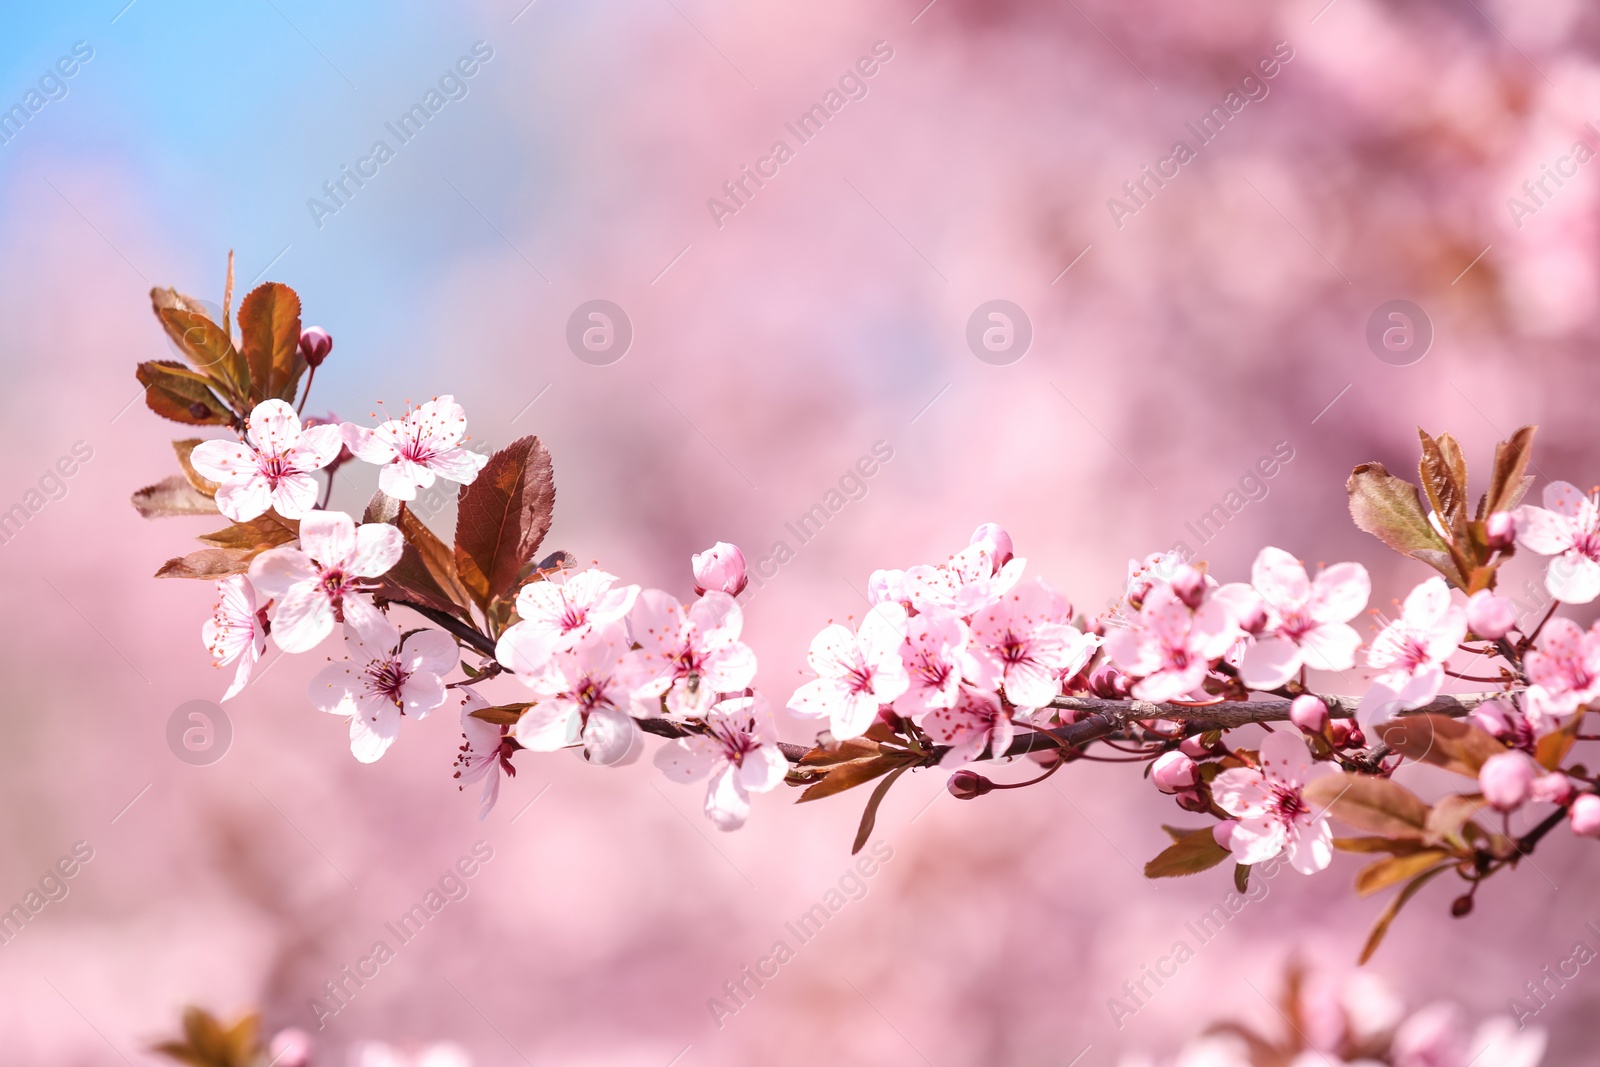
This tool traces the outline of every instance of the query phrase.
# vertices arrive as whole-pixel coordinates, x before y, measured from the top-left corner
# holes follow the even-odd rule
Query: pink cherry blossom
[[[765,698],[759,695],[731,698],[715,704],[704,718],[708,733],[691,735],[669,743],[656,751],[655,764],[669,777],[685,784],[709,778],[704,811],[714,824],[725,832],[740,828],[749,816],[751,792],[768,792],[783,781],[789,764],[778,746],[776,728]]]
[[[1508,1015],[1487,1019],[1474,1030],[1469,1032],[1464,1012],[1454,1004],[1439,1002],[1427,1006],[1414,1013],[1396,1028],[1390,1048],[1390,1059],[1395,1067],[1535,1067],[1543,1057],[1547,1035],[1538,1028],[1524,1028]]]
[[[936,566],[924,565],[913,567],[904,572],[904,586],[907,597],[914,608],[920,612],[943,611],[967,617],[992,604],[1017,584],[1026,565],[1026,560],[1015,558],[997,567],[991,544],[975,543],[950,558],[946,563]]]
[[[1569,603],[1588,603],[1600,594],[1600,502],[1583,494],[1576,486],[1562,480],[1546,485],[1543,495],[1544,508],[1523,504],[1513,512],[1517,545],[1540,555],[1555,556],[1546,572],[1546,586],[1552,596]]]
[[[1510,599],[1487,590],[1481,590],[1469,597],[1466,612],[1470,633],[1490,641],[1495,641],[1504,636],[1516,626],[1517,618],[1515,606]]]
[[[882,603],[869,610],[855,634],[841,624],[831,624],[813,639],[807,661],[819,677],[797,688],[787,707],[802,718],[827,718],[835,741],[861,736],[872,725],[882,706],[893,702],[908,689],[910,682],[900,650],[908,631],[907,611],[897,603]]]
[[[1530,684],[1526,708],[1532,721],[1536,710],[1561,719],[1600,696],[1600,622],[1586,632],[1567,617],[1552,617],[1546,623],[1524,658],[1524,669]]]
[[[356,524],[346,513],[319,510],[307,514],[301,521],[298,547],[286,546],[266,551],[252,561],[249,577],[259,596],[273,597],[272,638],[285,653],[309,651],[327,637],[339,620],[363,629],[380,616],[366,593],[369,586],[361,580],[380,577],[397,563],[405,546],[399,528],[383,523]]]
[[[1100,643],[1099,637],[1081,632],[1067,622],[1071,610],[1065,599],[1038,579],[1011,588],[995,603],[976,614],[971,623],[975,657],[987,656],[998,664],[1006,698],[1015,707],[1031,711],[1048,705],[1060,692],[1062,679],[1071,677],[1085,666]]]
[[[358,459],[383,466],[379,476],[379,488],[390,497],[406,501],[415,500],[418,490],[432,487],[437,476],[462,484],[471,484],[488,461],[488,457],[459,446],[467,428],[464,410],[450,395],[442,395],[409,411],[400,419],[391,419],[370,430],[348,422],[342,425],[343,440]]]
[[[454,639],[440,630],[426,629],[414,632],[402,640],[400,629],[380,615],[360,626],[345,626],[346,659],[331,663],[312,679],[307,691],[311,701],[319,710],[349,718],[351,750],[359,762],[370,763],[380,758],[398,736],[403,718],[422,719],[446,700],[444,678],[458,663],[459,651]]]
[[[910,596],[906,586],[906,572],[902,570],[879,569],[875,571],[869,576],[867,590],[869,602],[873,605],[884,603],[898,603],[907,608],[911,606]]]
[[[718,541],[706,552],[694,554],[691,559],[696,595],[701,595],[710,590],[720,591],[736,597],[745,589],[748,579],[745,556],[738,547],[729,543]]]
[[[952,766],[976,760],[988,748],[993,756],[1003,754],[1011,747],[1015,730],[1010,713],[1003,709],[996,695],[962,686],[954,706],[931,709],[922,722],[923,729],[936,743],[949,745],[950,749],[940,760],[940,766]]]
[[[659,713],[658,699],[665,693],[669,710],[680,717],[697,716],[716,702],[718,695],[741,692],[753,682],[758,667],[754,651],[740,640],[743,614],[731,594],[710,589],[686,609],[676,598],[657,589],[640,592],[630,617],[632,635],[639,648],[636,654],[650,673],[650,680],[636,690],[635,697],[649,706],[637,709],[643,716]]]
[[[1159,702],[1190,696],[1199,692],[1213,662],[1227,653],[1241,635],[1227,602],[1208,597],[1196,611],[1183,602],[1170,584],[1151,587],[1130,627],[1113,630],[1105,636],[1105,649],[1114,663],[1128,674],[1141,678],[1130,691],[1135,698]]]
[[[914,718],[934,708],[948,708],[954,705],[963,679],[963,662],[970,638],[969,627],[959,618],[946,612],[916,615],[908,620],[907,640],[899,649],[909,680],[908,689],[893,702],[896,713]],[[998,682],[998,672],[991,663],[987,675],[987,687],[991,688]]]
[[[1367,654],[1367,665],[1379,671],[1357,711],[1363,724],[1403,710],[1424,706],[1438,695],[1444,679],[1443,668],[1467,633],[1467,620],[1462,608],[1451,603],[1451,592],[1442,577],[1433,577],[1416,586],[1405,600],[1400,617],[1387,625],[1375,638]]]
[[[628,617],[640,590],[637,584],[613,589],[617,577],[595,567],[579,572],[561,571],[522,587],[515,604],[520,621],[504,631],[497,645],[497,658],[504,667],[520,674],[536,674],[554,653],[572,648],[593,629],[606,629]]]
[[[970,546],[979,546],[985,549],[990,557],[996,570],[1000,569],[1014,558],[1013,542],[1008,532],[997,524],[985,523],[977,527],[969,542]]]
[[[221,700],[231,699],[248,683],[255,665],[265,650],[265,632],[258,609],[255,592],[245,575],[232,575],[217,582],[218,600],[211,617],[202,625],[202,638],[217,668],[237,661],[233,681]]]
[[[536,751],[552,751],[580,744],[597,762],[614,763],[626,757],[638,732],[628,709],[635,707],[634,691],[652,679],[649,669],[631,650],[622,624],[613,623],[606,627],[587,629],[571,647],[552,654],[536,674],[522,676],[538,701],[524,712],[513,733],[521,746]]]
[[[1211,792],[1219,808],[1240,818],[1228,843],[1237,863],[1253,866],[1285,851],[1292,867],[1307,875],[1324,869],[1332,858],[1332,832],[1326,819],[1315,817],[1302,793],[1312,765],[1306,745],[1296,736],[1286,732],[1272,732],[1263,739],[1260,749],[1260,768],[1235,768],[1223,771],[1212,781]]]
[[[1345,562],[1323,570],[1312,581],[1301,563],[1285,551],[1268,546],[1259,553],[1252,568],[1252,584],[1267,608],[1266,632],[1244,651],[1239,670],[1244,683],[1254,689],[1273,690],[1287,683],[1303,666],[1325,671],[1345,671],[1352,667],[1361,636],[1348,623],[1366,607],[1371,583],[1364,566]]]
[[[456,761],[458,769],[454,775],[463,789],[467,783],[483,781],[478,820],[484,820],[497,801],[502,775],[513,778],[517,772],[510,759],[518,744],[507,738],[503,727],[473,716],[474,712],[491,706],[488,700],[470,688],[465,688],[460,717],[464,739]]]
[[[319,486],[312,473],[335,461],[343,444],[338,427],[323,425],[304,428],[291,405],[275,398],[255,406],[246,424],[249,443],[209,440],[196,445],[189,458],[196,472],[219,485],[215,498],[220,513],[237,522],[247,522],[272,509],[285,519],[300,519],[315,507]]]
[[[1169,751],[1157,758],[1151,766],[1151,780],[1161,792],[1171,794],[1194,786],[1198,780],[1198,767],[1192,758],[1180,751]]]

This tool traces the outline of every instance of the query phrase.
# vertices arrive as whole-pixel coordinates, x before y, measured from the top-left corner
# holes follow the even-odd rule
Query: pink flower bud
[[[1593,794],[1583,794],[1576,798],[1569,809],[1568,814],[1572,831],[1580,836],[1600,837],[1600,797]]]
[[[984,523],[975,530],[969,543],[970,546],[982,546],[987,549],[996,572],[1014,557],[1012,539],[1006,530],[994,523]]]
[[[1491,514],[1486,521],[1486,540],[1489,548],[1502,551],[1511,548],[1515,540],[1515,524],[1511,513],[1502,511]]]
[[[1564,774],[1556,771],[1537,777],[1532,784],[1530,795],[1534,801],[1564,805],[1571,799],[1574,789],[1572,781]]]
[[[1537,768],[1526,754],[1520,751],[1509,751],[1493,756],[1484,763],[1479,774],[1480,787],[1487,801],[1498,811],[1509,812],[1521,806],[1529,798]]]
[[[959,770],[952,775],[947,784],[947,788],[951,795],[962,800],[970,800],[986,794],[993,789],[993,783],[985,777],[969,770]]]
[[[1191,610],[1197,610],[1203,600],[1207,586],[1204,573],[1186,564],[1177,569],[1172,578],[1170,584],[1173,591]]]
[[[1290,721],[1304,732],[1310,734],[1320,734],[1329,727],[1330,715],[1325,703],[1313,695],[1304,694],[1295,698],[1291,704]]]
[[[1197,787],[1179,790],[1175,795],[1175,800],[1180,808],[1187,811],[1199,813],[1207,812],[1210,808],[1211,804],[1210,800],[1203,796]]]
[[[1237,825],[1233,820],[1218,822],[1213,828],[1212,832],[1216,844],[1225,849],[1230,849],[1232,836]]]
[[[1469,713],[1468,720],[1478,726],[1497,739],[1504,738],[1513,732],[1513,726],[1505,705],[1500,700],[1491,700],[1479,705]]]
[[[1179,751],[1192,758],[1197,759],[1212,754],[1212,749],[1204,741],[1201,735],[1185,738],[1180,744]]]
[[[314,326],[303,330],[298,343],[300,353],[310,367],[315,368],[319,366],[331,351],[333,344],[331,335],[321,328]]]
[[[1126,699],[1133,681],[1113,666],[1104,663],[1092,671],[1089,679],[1091,692],[1096,696],[1105,699]]]
[[[692,556],[692,565],[695,581],[695,591],[698,596],[709,590],[718,590],[736,597],[747,585],[746,561],[740,549],[732,544],[719,541],[706,551]]]
[[[1356,728],[1350,720],[1331,720],[1328,727],[1328,739],[1334,748],[1342,748],[1346,746]]]
[[[1472,633],[1489,640],[1499,640],[1517,624],[1516,612],[1511,600],[1487,590],[1481,590],[1469,599],[1466,609],[1467,620]]]
[[[1164,793],[1173,794],[1193,786],[1198,780],[1198,768],[1191,758],[1180,751],[1170,751],[1159,757],[1152,766],[1151,779],[1160,791]]]
[[[305,1067],[309,1064],[314,1043],[310,1035],[299,1029],[291,1028],[280,1031],[272,1038],[268,1048],[269,1060],[275,1067]]]

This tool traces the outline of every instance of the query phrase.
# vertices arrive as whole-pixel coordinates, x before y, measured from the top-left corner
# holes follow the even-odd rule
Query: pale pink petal
[[[283,596],[292,586],[306,584],[314,584],[319,579],[319,572],[305,552],[297,548],[286,546],[268,550],[259,555],[250,563],[249,578],[252,585],[262,599],[271,599]]]
[[[288,459],[297,470],[307,472],[321,469],[337,458],[344,444],[342,435],[338,426],[330,424],[323,424],[304,430],[297,445],[289,450]]]
[[[308,685],[307,694],[312,706],[324,712],[347,716],[356,714],[355,695],[363,689],[366,662],[349,659],[344,659],[331,662],[314,676]]]
[[[1341,622],[1330,622],[1315,627],[1302,635],[1300,641],[1306,665],[1313,669],[1328,671],[1347,671],[1354,665],[1355,654],[1360,644],[1360,635],[1353,627]]]
[[[1431,628],[1450,607],[1450,591],[1443,578],[1435,576],[1417,585],[1407,596],[1403,605],[1402,618],[1408,625],[1418,628]]]
[[[344,443],[358,459],[375,464],[387,464],[397,456],[392,437],[379,434],[376,431],[346,422],[340,428]]]
[[[868,694],[854,695],[832,705],[830,717],[830,729],[835,740],[846,740],[862,736],[877,718],[881,705],[878,699]]]
[[[1369,574],[1362,565],[1355,563],[1340,563],[1327,568],[1318,574],[1312,585],[1312,591],[1306,610],[1314,621],[1321,623],[1347,623],[1365,609],[1369,600],[1371,587]]]
[[[291,473],[281,477],[270,495],[272,508],[285,519],[301,519],[315,508],[319,492],[319,486],[315,478],[306,473]],[[261,479],[263,485],[267,480]]]
[[[751,792],[768,792],[784,781],[789,766],[788,761],[775,745],[764,745],[754,750],[746,753],[737,771],[736,779],[743,788]]]
[[[1288,730],[1276,730],[1266,735],[1258,750],[1263,770],[1270,778],[1292,785],[1303,785],[1313,764],[1306,744],[1299,735]]]
[[[858,634],[862,650],[869,659],[894,657],[898,662],[900,646],[905,642],[909,628],[907,612],[899,603],[885,603],[873,606],[866,614],[861,623]]]
[[[421,479],[414,476],[418,469],[403,459],[397,459],[383,466],[379,474],[379,489],[388,496],[397,500],[408,501],[415,500]]]
[[[831,718],[835,708],[849,698],[849,692],[834,678],[822,677],[805,683],[796,689],[787,705],[787,709],[796,715],[805,718]]]
[[[354,530],[354,543],[347,564],[350,571],[358,576],[370,578],[384,574],[398,562],[404,550],[404,537],[398,528],[385,523],[363,523]]]
[[[229,483],[257,473],[259,469],[259,461],[256,452],[240,441],[206,440],[196,445],[190,454],[190,462],[196,472],[206,479],[220,483]]]
[[[431,711],[444,703],[448,694],[444,683],[438,674],[427,671],[418,671],[408,678],[401,690],[401,698],[405,715],[417,719],[425,719]]]
[[[325,567],[345,566],[354,550],[356,538],[356,526],[350,516],[342,512],[318,510],[308,514],[300,521],[300,545],[312,558]],[[398,530],[391,527],[397,536]]]
[[[1546,575],[1546,587],[1556,599],[1572,604],[1585,604],[1593,601],[1600,592],[1600,564],[1590,557],[1574,552],[1567,552],[1550,561]]]
[[[301,436],[301,423],[293,408],[283,400],[271,399],[258,404],[251,413],[247,421],[247,436],[259,451],[267,455],[276,456],[293,448],[299,443]]]
[[[640,592],[630,613],[629,622],[632,635],[645,654],[653,658],[665,659],[672,656],[678,651],[686,621],[684,610],[680,602],[670,594],[658,589],[647,589]]]
[[[1261,549],[1253,564],[1251,583],[1264,599],[1281,613],[1298,608],[1309,598],[1311,587],[1304,566],[1288,552],[1271,546]]]
[[[1560,480],[1548,483],[1543,492],[1542,498],[1545,509],[1571,520],[1578,520],[1584,515],[1584,506],[1588,501],[1587,496],[1573,484]]]
[[[1296,675],[1302,663],[1302,652],[1300,646],[1290,639],[1278,635],[1261,639],[1246,648],[1239,665],[1240,677],[1248,688],[1266,691],[1277,689]]]
[[[1024,661],[1010,665],[1005,672],[1005,691],[1007,699],[1019,708],[1033,709],[1047,706],[1060,692],[1060,681],[1055,672],[1037,663]]]
[[[1333,852],[1333,834],[1326,818],[1316,818],[1307,823],[1297,823],[1292,832],[1288,833],[1287,854],[1291,866],[1300,873],[1308,875],[1318,873],[1330,864]]]
[[[277,599],[272,616],[272,637],[282,651],[289,653],[305,652],[315,647],[334,631],[335,619],[328,597],[314,584],[297,584]]]
[[[354,715],[350,718],[350,738],[352,753],[359,762],[369,764],[378,761],[397,738],[401,727],[401,710],[390,704]]]
[[[671,779],[683,783],[691,783],[706,778],[718,761],[716,743],[704,736],[693,736],[672,741],[658,749],[654,758],[655,765]]]
[[[412,671],[427,671],[442,676],[452,670],[459,661],[460,649],[453,637],[443,631],[428,629],[410,635],[404,642],[402,659]]]
[[[462,484],[471,484],[487,463],[489,457],[464,448],[452,448],[433,456],[429,461],[428,466],[441,477]]]
[[[732,831],[742,826],[748,818],[750,807],[748,795],[738,779],[735,769],[730,766],[724,769],[709,781],[704,811],[710,820],[721,830]]]
[[[1541,555],[1555,555],[1571,550],[1580,532],[1573,520],[1556,512],[1529,505],[1524,505],[1517,508],[1512,514],[1517,543],[1520,547]]]
[[[582,724],[581,712],[577,705],[569,701],[557,698],[542,702],[526,710],[513,729],[513,734],[520,745],[534,751],[554,751],[576,744],[580,739]]]
[[[269,483],[265,477],[257,473],[246,476],[241,480],[225,481],[219,484],[215,499],[219,511],[228,518],[236,522],[247,522],[263,514],[273,505],[273,495]]]
[[[744,689],[753,683],[758,667],[755,653],[749,646],[741,642],[733,642],[719,650],[708,659],[703,675],[703,683],[718,693],[736,692]]]
[[[812,670],[820,676],[826,678],[842,677],[849,671],[859,666],[861,661],[856,637],[848,628],[836,623],[827,626],[814,637],[808,651],[808,662]]]
[[[1263,775],[1258,770],[1251,768],[1234,768],[1220,772],[1211,783],[1212,795],[1219,807],[1230,814],[1247,817],[1262,815],[1268,811],[1272,803],[1272,794]]]
[[[1282,852],[1287,838],[1287,830],[1281,821],[1274,816],[1263,815],[1243,818],[1237,822],[1229,841],[1229,848],[1235,862],[1248,866],[1264,862]]]

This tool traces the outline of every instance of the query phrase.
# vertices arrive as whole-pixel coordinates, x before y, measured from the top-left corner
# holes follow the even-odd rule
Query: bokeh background
[[[1526,213],[1508,205],[1600,117],[1600,16],[1579,0],[1121,0],[812,0],[561,0],[321,5],[298,0],[94,2],[0,7],[0,108],[16,103],[80,41],[93,56],[0,150],[0,510],[20,502],[78,441],[93,455],[1,549],[0,902],[16,902],[79,840],[94,858],[0,956],[6,1063],[143,1064],[186,1002],[308,1027],[310,1000],[480,839],[495,850],[463,901],[452,904],[317,1035],[332,1064],[357,1040],[458,1041],[482,1064],[1110,1064],[1129,1051],[1167,1052],[1219,1014],[1276,1023],[1267,1002],[1292,951],[1343,974],[1380,905],[1349,894],[1350,857],[1316,880],[1285,873],[1119,1030],[1105,1003],[1229,890],[1226,872],[1150,884],[1137,871],[1181,812],[1118,768],[1079,766],[1046,787],[955,803],[937,773],[908,778],[886,802],[877,837],[894,850],[868,887],[720,1029],[706,1006],[843,875],[862,797],[793,808],[788,790],[760,799],[745,831],[719,835],[699,816],[700,789],[673,787],[647,764],[603,772],[565,755],[528,759],[486,823],[449,775],[460,732],[451,713],[412,725],[379,765],[356,765],[338,724],[302,696],[323,652],[274,663],[228,708],[235,736],[223,761],[197,768],[174,758],[164,732],[173,708],[223,691],[198,639],[210,588],[149,578],[206,520],[140,521],[127,495],[170,472],[172,427],[137,403],[134,363],[169,356],[146,295],[157,284],[220,303],[226,254],[237,250],[239,281],[284,280],[337,341],[309,409],[351,417],[452,391],[482,445],[537,432],[554,453],[560,497],[550,542],[636,582],[688,594],[688,554],[725,538],[758,559],[879,440],[894,458],[749,600],[747,633],[778,703],[798,681],[809,635],[856,610],[870,570],[943,559],[983,520],[1006,524],[1030,565],[1091,614],[1118,592],[1129,559],[1183,541],[1232,578],[1269,542],[1311,561],[1364,560],[1381,607],[1425,575],[1350,526],[1342,480],[1356,461],[1412,465],[1416,425],[1457,433],[1481,472],[1494,440],[1523,422],[1540,422],[1539,476],[1600,481],[1594,422],[1600,164],[1586,165]],[[1558,833],[1531,868],[1487,886],[1471,918],[1450,920],[1442,886],[1421,895],[1372,965],[1418,1004],[1443,996],[1494,1013],[1597,921],[1595,848]],[[720,227],[707,204],[880,41],[893,51],[867,88]],[[1119,226],[1107,205],[1280,43],[1293,58],[1196,158]],[[307,206],[480,41],[493,58],[334,215]],[[1555,1064],[1590,1063],[1600,979],[1583,972],[1543,1013]],[[606,367],[579,361],[564,340],[573,309],[599,297],[623,307],[636,334],[624,358]],[[974,308],[995,298],[1021,306],[1034,332],[1026,356],[1004,366],[978,360],[964,338]],[[1373,310],[1401,298],[1425,310],[1434,338],[1420,361],[1382,361],[1365,341]],[[1205,545],[1185,532],[1282,441],[1294,458]],[[371,470],[341,477],[334,506],[361,507]]]

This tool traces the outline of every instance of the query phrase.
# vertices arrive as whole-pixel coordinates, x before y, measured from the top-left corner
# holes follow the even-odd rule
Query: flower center
[[[1272,808],[1279,819],[1286,823],[1291,823],[1311,812],[1309,806],[1305,801],[1300,788],[1275,781],[1270,784],[1272,795]]]
[[[392,659],[383,661],[371,661],[366,669],[368,691],[393,703],[398,707],[402,707],[402,691],[411,674],[398,661]]]
[[[280,481],[289,475],[295,472],[286,455],[282,454],[274,454],[270,455],[262,454],[259,460],[259,470],[271,488],[276,489]]]

